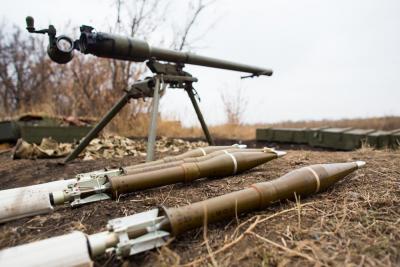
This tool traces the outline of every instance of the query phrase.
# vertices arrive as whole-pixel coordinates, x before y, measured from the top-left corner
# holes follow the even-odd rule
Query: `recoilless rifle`
[[[57,35],[56,29],[52,24],[46,29],[36,30],[34,26],[34,19],[28,15],[26,19],[27,29],[29,33],[47,34],[49,38],[49,44],[47,50],[49,57],[56,63],[65,64],[73,60],[74,49],[84,54],[91,54],[100,57],[139,62],[144,62],[155,76],[136,82],[126,89],[125,95],[117,102],[71,153],[64,161],[65,163],[76,158],[79,154],[90,142],[131,99],[147,97],[153,97],[153,103],[149,131],[147,151],[147,161],[153,160],[156,134],[158,108],[160,95],[167,87],[185,89],[191,101],[201,125],[206,138],[210,145],[215,145],[196,100],[197,93],[192,85],[199,80],[183,69],[186,64],[243,72],[251,74],[241,78],[255,77],[264,75],[269,76],[273,75],[273,70],[199,55],[195,54],[150,46],[147,42],[130,37],[100,32],[96,32],[93,27],[84,25],[80,27],[80,38],[75,40],[65,35]]]

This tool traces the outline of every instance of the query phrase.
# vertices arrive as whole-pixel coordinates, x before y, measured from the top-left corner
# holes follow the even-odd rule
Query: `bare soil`
[[[131,257],[126,262],[120,262],[111,254],[96,260],[95,266],[169,266],[173,265],[230,266],[337,266],[400,266],[400,151],[362,149],[354,152],[336,152],[301,150],[289,150],[285,157],[268,163],[240,175],[217,180],[200,180],[190,184],[178,184],[125,195],[118,201],[105,201],[101,203],[95,203],[74,209],[59,207],[51,214],[22,219],[0,225],[0,249],[67,233],[73,230],[79,230],[89,234],[104,231],[109,219],[145,211],[161,204],[170,207],[183,205],[245,188],[253,183],[267,181],[278,177],[293,169],[313,164],[365,160],[367,164],[366,168],[359,170],[328,190],[297,202],[285,201],[275,204],[266,209],[242,215],[231,220],[209,225],[206,232],[201,229],[192,230],[172,241],[162,248]],[[11,160],[8,153],[2,153],[0,157],[0,189],[10,188],[69,178],[78,173],[109,167],[125,166],[141,162],[143,158],[126,157],[122,159],[83,161],[75,161],[68,165],[59,165],[56,160]]]

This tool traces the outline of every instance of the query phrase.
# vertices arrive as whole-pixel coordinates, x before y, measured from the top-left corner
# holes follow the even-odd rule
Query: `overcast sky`
[[[208,22],[218,19],[217,25],[208,31],[194,52],[201,54],[274,69],[274,76],[240,80],[241,73],[198,67],[188,67],[187,70],[200,79],[196,87],[202,99],[200,104],[206,119],[210,124],[221,123],[225,118],[220,94],[235,94],[241,87],[247,102],[247,108],[243,120],[249,123],[264,122],[275,122],[285,120],[333,119],[390,115],[400,115],[400,1],[380,0],[337,1],[321,0],[253,0],[241,1],[219,0],[204,14],[200,21],[205,28]],[[67,1],[47,0],[40,1],[14,0],[3,4],[0,13],[7,21],[25,28],[24,19],[26,15],[33,15],[36,19],[37,27],[51,23],[61,27],[68,23],[72,25],[89,24],[100,30],[115,21],[115,11],[110,0],[71,0]],[[180,119],[187,125],[196,124],[196,117],[188,99],[183,91],[170,90],[162,100],[161,105],[163,113]],[[187,1],[175,0],[171,9],[171,17],[184,16],[184,6]]]

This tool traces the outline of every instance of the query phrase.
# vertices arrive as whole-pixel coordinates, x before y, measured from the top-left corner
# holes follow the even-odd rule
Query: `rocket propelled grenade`
[[[313,165],[295,170],[275,180],[254,184],[249,188],[181,207],[173,208],[155,209],[125,217],[109,220],[106,231],[86,236],[81,231],[32,243],[0,251],[0,266],[70,266],[80,264],[92,264],[91,259],[109,252],[115,252],[121,258],[140,253],[164,245],[169,237],[178,235],[186,231],[203,225],[205,216],[208,223],[235,218],[236,215],[262,209],[274,202],[294,197],[294,195],[305,196],[323,191],[351,173],[365,165],[363,161],[358,162]],[[52,251],[45,257],[36,257],[42,251]],[[73,254],[74,261],[69,257]],[[64,254],[67,250],[68,254]]]
[[[135,182],[141,184],[141,188],[150,188],[152,183],[139,180],[148,176],[143,173],[158,171],[164,168],[176,167],[185,163],[205,161],[219,155],[227,153],[234,153],[242,151],[251,152],[259,152],[263,151],[280,156],[284,152],[276,151],[269,149],[244,149],[245,145],[234,145],[232,146],[213,146],[194,149],[180,155],[172,157],[168,157],[164,159],[149,163],[145,163],[116,169],[107,169],[95,171],[87,173],[78,174],[75,178],[31,186],[0,191],[0,223],[20,218],[52,212],[55,205],[69,203],[72,207],[96,201],[104,200],[112,198],[113,194],[117,195],[117,191],[112,191],[112,187],[110,187],[110,179],[117,176],[126,177],[132,177],[136,174]],[[122,178],[117,183],[120,187],[123,182]],[[158,180],[159,185],[164,181]],[[141,189],[136,187],[135,191]],[[142,176],[138,176],[141,172]]]
[[[125,167],[125,171],[126,171],[128,175],[131,170],[141,168],[145,168],[150,166],[154,166],[166,163],[183,160],[185,159],[194,158],[200,157],[208,155],[216,155],[215,152],[227,150],[227,151],[231,151],[233,149],[246,149],[246,151],[250,151],[245,148],[248,146],[239,144],[235,144],[231,146],[213,146],[201,147],[194,149],[188,151],[182,154],[174,156],[169,156],[162,158],[162,159],[144,163]]]
[[[89,181],[78,182],[69,188],[64,190],[50,193],[50,198],[53,205],[62,205],[68,202],[72,206],[108,199],[115,198],[122,194],[167,185],[183,182],[188,183],[201,178],[210,178],[223,177],[237,174],[284,155],[285,153],[269,149],[253,149],[249,151],[245,150],[232,149],[232,151],[225,150],[221,151],[214,151],[215,155],[212,154],[197,158],[187,158],[186,160],[178,161],[157,165],[148,165],[141,169],[132,169],[132,174],[111,176],[103,176],[98,179],[93,179]]]

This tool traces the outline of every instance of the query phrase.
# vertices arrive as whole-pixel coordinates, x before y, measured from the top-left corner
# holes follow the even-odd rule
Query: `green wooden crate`
[[[66,142],[70,143],[73,142],[78,141],[86,135],[90,131],[92,127],[84,126],[40,126],[20,125],[21,138],[28,142],[33,143],[39,144],[43,138],[50,137],[55,140],[59,142]]]
[[[315,147],[319,147],[322,142],[322,138],[320,132],[322,130],[330,128],[326,126],[323,127],[311,128],[307,128],[306,133],[307,142],[310,146]]]
[[[273,131],[272,140],[274,142],[288,143],[292,143],[294,134],[293,129],[283,128],[275,128],[271,131]]]
[[[348,150],[348,151],[357,149],[361,148],[362,144],[366,142],[368,133],[369,134],[373,134],[371,133],[376,132],[376,130],[370,129],[355,129],[348,131],[344,132],[342,137],[343,139],[342,146],[340,149],[344,150]]]
[[[15,142],[20,136],[19,128],[17,124],[13,121],[3,121],[1,122],[0,123],[0,143],[11,142]]]
[[[391,147],[396,149],[400,149],[400,132],[395,132],[397,133],[392,133],[390,136],[390,145]]]
[[[380,130],[375,132],[374,132],[367,135],[366,140],[367,144],[371,146],[372,147],[380,149],[381,148],[386,148],[390,146],[390,136],[392,132],[390,131],[384,131]]]
[[[272,128],[258,128],[260,129],[256,129],[256,141],[264,141],[271,142],[273,135],[273,133]]]
[[[293,131],[293,143],[300,144],[307,144],[308,142],[307,133],[308,129],[306,128],[300,128],[296,129],[292,129]]]
[[[350,128],[330,128],[324,129],[319,131],[319,135],[320,140],[317,145],[319,147],[335,149],[342,150],[344,146],[343,141],[343,135],[344,133],[352,130],[353,128],[348,127]]]

